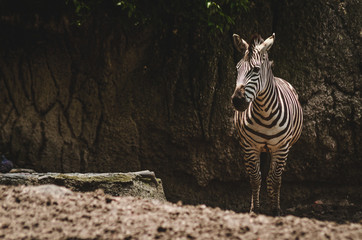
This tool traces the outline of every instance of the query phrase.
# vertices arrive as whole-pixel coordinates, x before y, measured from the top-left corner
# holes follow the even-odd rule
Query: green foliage
[[[163,25],[167,24],[176,19],[180,22],[192,22],[200,26],[206,26],[213,31],[222,33],[229,30],[235,23],[237,17],[248,9],[249,0],[220,0],[216,1],[202,0],[190,1],[172,0],[174,1],[164,0],[153,1],[145,0],[66,0],[67,5],[72,8],[76,16],[76,22],[79,26],[86,21],[88,17],[97,12],[104,10],[113,13],[111,14],[125,23],[135,26],[152,22]]]
[[[216,29],[222,33],[224,32],[224,30],[228,31],[231,26],[235,25],[235,20],[243,11],[247,11],[249,0],[222,0],[220,1],[206,1],[207,15],[208,16],[207,21],[208,26],[214,29]]]

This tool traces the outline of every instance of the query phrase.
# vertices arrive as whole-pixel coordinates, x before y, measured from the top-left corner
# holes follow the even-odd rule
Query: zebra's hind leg
[[[272,156],[269,173],[267,179],[267,189],[269,198],[271,201],[272,214],[275,216],[280,216],[281,212],[280,205],[280,193],[282,174],[283,171],[286,163],[287,156],[287,152],[283,151],[273,153]]]
[[[260,161],[260,153],[245,154],[245,162],[246,170],[248,174],[250,181],[252,193],[251,197],[251,201],[250,212],[259,213],[260,211],[260,202],[259,198],[261,183]]]

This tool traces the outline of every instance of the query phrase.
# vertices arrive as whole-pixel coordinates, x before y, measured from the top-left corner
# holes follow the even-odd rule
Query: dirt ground
[[[282,217],[271,217],[263,215],[253,215],[222,210],[218,208],[210,208],[203,205],[193,206],[128,197],[115,197],[104,194],[100,189],[94,192],[84,193],[73,192],[65,188],[52,185],[44,185],[40,186],[20,186],[16,187],[0,186],[0,239],[256,239],[362,239],[362,221],[340,223],[293,216],[289,215]],[[292,209],[291,211],[298,211],[302,209]]]

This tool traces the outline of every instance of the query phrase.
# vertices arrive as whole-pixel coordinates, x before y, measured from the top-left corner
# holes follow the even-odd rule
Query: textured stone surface
[[[0,184],[5,185],[42,185],[53,184],[66,187],[74,191],[94,191],[101,188],[106,193],[115,196],[130,196],[154,199],[163,201],[166,200],[161,180],[156,178],[153,172],[147,171],[139,171],[141,172],[123,173],[62,173],[23,173],[19,172],[13,173],[0,174]],[[45,187],[41,189],[47,189]]]
[[[161,29],[152,25],[127,31],[103,15],[77,29],[60,6],[52,17],[36,8],[26,14],[3,10],[0,25],[6,34],[0,35],[0,150],[19,167],[33,168],[39,172],[53,171],[68,172],[123,172],[150,169],[163,179],[166,194],[172,201],[203,202],[238,209],[247,209],[249,198],[249,186],[243,166],[241,152],[232,122],[233,112],[230,101],[235,82],[235,63],[242,57],[233,49],[231,32],[211,39],[207,29],[199,29],[188,22],[179,23],[174,19]],[[359,186],[362,182],[361,138],[361,20],[361,2],[357,0],[299,1],[270,1],[252,1],[249,12],[241,16],[233,30],[247,40],[252,33],[258,32],[265,38],[275,31],[276,39],[269,56],[275,62],[274,73],[290,82],[298,92],[304,112],[304,129],[300,140],[292,149],[283,179],[283,185],[291,196],[281,197],[297,199],[288,183],[327,186],[333,188],[335,184]]]

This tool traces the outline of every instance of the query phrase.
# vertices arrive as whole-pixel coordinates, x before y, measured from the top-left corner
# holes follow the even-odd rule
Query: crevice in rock
[[[2,77],[4,84],[5,87],[8,95],[9,100],[14,108],[18,116],[20,113],[20,112],[17,107],[15,103],[13,95],[11,90],[9,86],[8,80],[2,72],[0,71],[2,73]],[[10,80],[11,82],[11,79]]]

